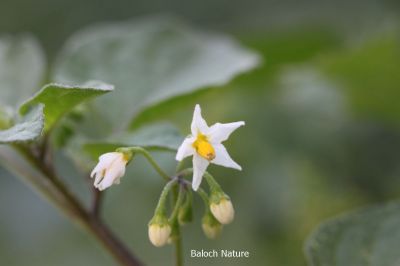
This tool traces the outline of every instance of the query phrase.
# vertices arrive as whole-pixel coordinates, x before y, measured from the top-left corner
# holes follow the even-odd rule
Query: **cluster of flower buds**
[[[193,168],[189,168],[178,173],[172,178],[162,170],[147,151],[141,147],[128,147],[120,148],[113,152],[104,154],[99,158],[99,162],[90,175],[95,178],[94,186],[99,190],[103,190],[114,184],[119,184],[121,178],[125,173],[126,166],[132,159],[135,154],[141,153],[164,179],[169,180],[162,192],[153,217],[149,223],[148,231],[149,239],[154,246],[159,247],[176,240],[179,235],[179,226],[191,222],[193,217],[192,202],[192,194],[190,187],[200,195],[204,201],[206,210],[202,220],[202,229],[208,238],[215,238],[221,233],[223,225],[231,223],[234,218],[234,209],[230,199],[215,180],[206,170],[210,163],[239,170],[242,168],[231,158],[222,142],[226,141],[232,132],[246,123],[242,121],[224,124],[217,123],[209,127],[201,114],[201,107],[196,104],[191,125],[191,135],[184,139],[176,154],[176,160],[180,162],[186,158],[192,156]],[[169,218],[167,216],[167,196],[172,188],[175,189],[175,205]],[[209,187],[210,196],[200,187],[203,178],[205,178]],[[192,174],[192,182],[187,181],[184,177]]]
[[[184,193],[184,195],[180,195],[176,201],[175,212],[174,210],[169,219],[167,216],[166,211],[167,195],[171,188],[175,185],[180,186],[180,182],[176,181],[174,185],[174,181],[173,179],[165,187],[162,193],[154,215],[149,224],[149,237],[152,244],[158,248],[174,241],[174,232],[179,225],[184,225],[192,221],[193,217],[192,200],[192,191],[185,186],[180,193]],[[231,201],[228,195],[225,194],[212,176],[207,173],[206,180],[210,187],[211,194],[208,196],[204,190],[199,189],[198,192],[205,204],[205,213],[202,219],[202,228],[205,235],[211,239],[215,239],[221,234],[223,226],[232,222],[234,218],[234,209]]]

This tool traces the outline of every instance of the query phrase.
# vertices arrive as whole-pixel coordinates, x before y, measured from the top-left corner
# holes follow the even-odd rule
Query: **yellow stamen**
[[[210,161],[214,159],[215,157],[215,151],[213,147],[209,142],[206,136],[200,133],[199,133],[196,140],[192,144],[198,154],[204,158]]]

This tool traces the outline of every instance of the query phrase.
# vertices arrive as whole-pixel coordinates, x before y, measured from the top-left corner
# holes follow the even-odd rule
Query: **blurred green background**
[[[231,34],[244,45],[260,53],[265,61],[261,68],[239,77],[221,89],[198,92],[195,97],[183,98],[169,102],[157,110],[187,133],[194,103],[201,103],[205,118],[211,123],[244,120],[247,125],[235,133],[226,145],[232,156],[245,169],[241,172],[211,166],[210,170],[233,200],[237,215],[233,224],[225,227],[221,238],[212,242],[203,236],[199,222],[203,208],[200,201],[196,200],[196,222],[183,228],[184,253],[188,265],[305,265],[302,245],[309,233],[323,220],[356,207],[398,198],[400,194],[400,5],[398,1],[289,1],[258,0],[240,1],[164,1],[160,0],[138,1],[85,1],[39,0],[35,1],[1,0],[0,5],[0,34],[30,32],[38,37],[47,54],[50,65],[67,37],[84,26],[99,21],[112,21],[157,14],[172,14],[197,27]],[[90,236],[78,229],[16,178],[0,168],[0,265],[115,265],[114,261]],[[172,265],[172,247],[155,249],[147,239],[147,223],[151,217],[162,185],[152,169],[139,167],[147,164],[140,158],[129,166],[129,171],[122,184],[109,190],[105,196],[104,218],[147,265]],[[250,251],[250,259],[189,259],[190,249],[211,249],[234,249]],[[57,161],[65,179],[83,199],[88,200],[84,177],[80,176],[63,153],[58,152]],[[155,155],[167,168],[173,169],[175,162],[170,154],[161,153]]]

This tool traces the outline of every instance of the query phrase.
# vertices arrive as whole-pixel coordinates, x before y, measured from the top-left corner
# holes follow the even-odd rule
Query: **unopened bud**
[[[151,242],[154,246],[159,247],[163,246],[167,243],[171,233],[171,226],[169,225],[168,220],[165,216],[157,215],[150,221],[148,231],[148,235]]]
[[[224,195],[218,199],[214,201],[211,201],[210,208],[211,211],[215,218],[222,224],[228,224],[232,222],[234,218],[234,209],[231,201],[228,196]]]
[[[222,226],[209,212],[203,217],[202,222],[202,228],[204,233],[208,238],[213,239],[217,238],[220,234],[222,230]]]

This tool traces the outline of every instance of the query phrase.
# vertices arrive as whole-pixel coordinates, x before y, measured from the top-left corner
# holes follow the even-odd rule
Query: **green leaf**
[[[398,248],[400,245],[400,202],[390,204],[371,207],[342,216],[331,220],[321,225],[311,236],[306,243],[305,251],[310,265],[315,266],[362,266],[366,265],[377,266],[399,265],[400,255]]]
[[[44,104],[45,124],[45,130],[49,130],[60,118],[74,107],[84,101],[94,97],[102,95],[113,90],[113,86],[106,84],[97,82],[92,85],[89,84],[80,86],[71,86],[59,84],[49,84],[45,86],[35,95],[20,107],[20,113],[24,114],[28,111],[30,107],[39,103]]]
[[[127,132],[119,137],[113,136],[110,141],[103,141],[85,144],[84,149],[92,158],[97,159],[101,154],[112,151],[120,147],[135,146],[140,146],[150,150],[172,151],[174,152],[178,149],[184,138],[173,125],[166,123],[160,123],[156,124],[145,126],[135,131]]]
[[[43,130],[44,126],[44,115],[43,111],[44,107],[43,105],[39,105],[34,107],[18,122],[10,128],[0,131],[0,144],[12,143],[19,142],[30,141],[34,140],[40,136]]]
[[[8,36],[0,38],[0,104],[14,107],[22,101],[30,96],[39,87],[44,77],[45,65],[45,61],[43,53],[37,41],[29,35],[21,35],[17,36]]]
[[[260,62],[257,55],[242,47],[233,40],[227,37],[210,33],[206,33],[186,27],[179,22],[169,18],[150,18],[122,23],[106,24],[91,27],[76,34],[68,42],[58,60],[54,77],[58,82],[80,82],[90,79],[101,79],[116,85],[117,91],[112,95],[100,98],[96,102],[100,113],[107,117],[109,121],[125,126],[131,123],[133,117],[137,117],[142,113],[162,102],[175,97],[192,93],[203,88],[225,84],[238,74],[252,69]]]

